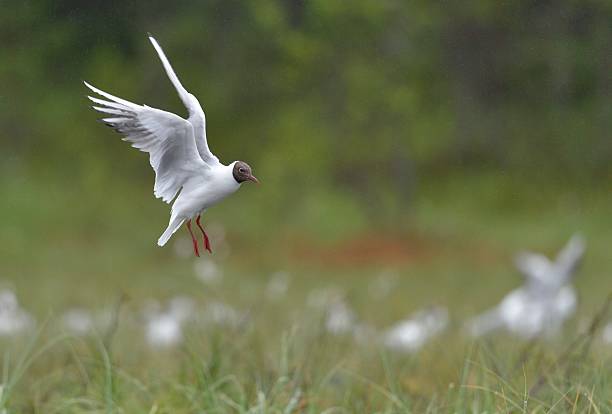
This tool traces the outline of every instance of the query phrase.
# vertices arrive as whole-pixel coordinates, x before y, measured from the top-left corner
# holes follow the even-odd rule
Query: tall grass
[[[207,334],[192,332],[184,346],[172,350],[147,351],[127,332],[118,333],[111,348],[99,336],[87,339],[63,336],[49,337],[48,331],[34,335],[24,346],[16,344],[15,353],[5,353],[0,412],[89,413],[331,413],[336,412],[421,413],[607,413],[612,411],[612,364],[609,353],[595,340],[598,329],[592,325],[564,347],[554,342],[513,343],[502,338],[493,338],[473,343],[467,342],[457,333],[438,340],[416,355],[398,355],[376,347],[361,347],[340,338],[331,338],[321,331],[304,332],[299,329],[282,332],[275,339],[263,338],[255,332],[242,333],[220,327]],[[452,352],[459,347],[450,363],[455,369],[443,374],[427,362]],[[594,342],[593,347],[584,348],[586,342]],[[262,347],[262,342],[276,345]],[[131,353],[147,354],[134,357]]]

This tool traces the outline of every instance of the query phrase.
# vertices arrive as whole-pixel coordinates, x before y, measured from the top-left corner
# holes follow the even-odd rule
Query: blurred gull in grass
[[[180,321],[170,314],[160,314],[150,319],[150,320],[147,326],[146,337],[148,342],[151,346],[160,348],[173,346],[179,344],[183,339],[182,329]]]
[[[416,352],[431,339],[443,331],[448,325],[448,313],[446,309],[441,307],[434,307],[417,312],[407,319],[399,322],[384,333],[383,339],[384,345],[394,350],[408,352]]]
[[[324,327],[326,331],[334,335],[341,335],[352,336],[358,344],[365,345],[376,341],[376,330],[368,324],[360,321],[354,311],[345,300],[343,292],[337,288],[329,287],[325,288],[316,289],[310,292],[307,298],[307,306],[322,313],[324,317]]]
[[[576,293],[571,285],[571,281],[580,263],[585,251],[585,242],[580,236],[574,235],[558,255],[555,261],[551,261],[546,257],[540,254],[528,252],[520,253],[516,259],[516,266],[525,278],[525,283],[519,288],[509,293],[498,306],[478,316],[468,323],[468,329],[473,336],[480,336],[499,329],[504,329],[509,332],[525,338],[530,338],[542,335],[551,336],[559,332],[563,324],[575,311],[577,302]]]
[[[61,318],[64,328],[69,332],[75,335],[80,336],[89,334],[94,328],[94,320],[92,314],[88,310],[80,308],[73,308],[64,312]]]
[[[196,277],[200,281],[205,284],[213,284],[219,282],[222,278],[223,274],[221,270],[218,266],[213,260],[204,258],[194,262],[194,269]]]
[[[389,270],[386,270],[379,273],[370,283],[368,287],[368,291],[374,299],[380,300],[386,298],[391,294],[398,284],[399,276],[397,272]]]
[[[35,326],[34,320],[28,312],[20,308],[16,295],[11,289],[2,289],[0,292],[0,336],[12,336],[23,332]]]
[[[307,306],[314,309],[323,310],[327,309],[333,301],[339,300],[343,295],[342,291],[334,287],[328,287],[324,288],[320,288],[314,289],[308,293],[306,300]]]
[[[266,286],[266,294],[267,298],[272,300],[276,300],[285,296],[287,292],[289,287],[290,277],[287,272],[280,271],[272,274],[270,277]]]
[[[159,303],[155,301],[150,302],[145,309],[145,318],[147,319],[146,330],[146,340],[152,347],[159,348],[165,348],[174,346],[180,344],[183,339],[183,325],[193,313],[195,306],[194,302],[190,298],[180,297],[176,297],[169,302],[167,309],[163,310]]]
[[[308,295],[306,301],[308,307],[318,311],[323,312],[324,318],[324,324],[326,331],[335,335],[345,335],[353,332],[358,323],[357,317],[354,312],[344,299],[344,295],[342,291],[333,287],[313,289]]]
[[[340,299],[337,299],[332,302],[327,309],[326,314],[325,326],[327,331],[335,335],[340,335],[352,333],[357,325],[357,319],[355,314],[345,301]]]
[[[207,322],[222,326],[226,326],[232,328],[238,327],[245,322],[247,318],[246,314],[238,311],[229,305],[219,301],[215,301],[208,304],[204,313],[204,321]]]

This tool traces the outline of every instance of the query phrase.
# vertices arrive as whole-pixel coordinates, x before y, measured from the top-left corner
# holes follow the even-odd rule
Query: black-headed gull
[[[158,246],[164,246],[175,231],[185,222],[192,238],[194,253],[199,256],[198,242],[191,229],[191,222],[194,218],[203,235],[204,247],[212,253],[209,239],[200,222],[200,216],[205,210],[236,191],[244,181],[259,182],[252,174],[251,166],[242,161],[236,161],[224,166],[208,147],[205,126],[205,115],[197,99],[183,87],[160,46],[153,37],[148,37],[158,54],[167,74],[189,112],[189,117],[185,119],[175,114],[144,105],[135,104],[100,90],[85,82],[86,87],[108,100],[88,96],[96,104],[93,109],[111,116],[103,119],[106,124],[125,136],[124,140],[130,142],[132,146],[150,154],[150,163],[156,174],[154,189],[154,195],[169,204],[174,200],[168,227],[158,240]]]

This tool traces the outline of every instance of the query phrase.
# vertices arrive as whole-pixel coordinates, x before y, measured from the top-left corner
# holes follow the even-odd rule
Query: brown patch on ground
[[[417,261],[426,261],[436,255],[436,250],[431,241],[422,238],[388,235],[362,234],[364,235],[332,244],[318,245],[302,241],[294,243],[292,254],[293,258],[300,261],[336,266],[347,266],[381,264],[399,264]]]
[[[487,265],[508,260],[503,253],[493,246],[475,242],[450,239],[428,238],[421,235],[391,234],[380,234],[366,233],[353,238],[330,244],[309,243],[303,240],[289,242],[291,247],[291,258],[300,261],[328,266],[383,265],[395,265],[420,262],[420,263],[433,261],[441,257],[460,257],[481,265]]]

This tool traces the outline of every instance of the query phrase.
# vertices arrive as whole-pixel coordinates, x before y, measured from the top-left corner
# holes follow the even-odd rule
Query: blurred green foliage
[[[94,121],[95,115],[88,109],[82,79],[127,99],[185,113],[145,36],[150,30],[162,44],[186,87],[199,97],[206,111],[211,148],[226,162],[241,158],[250,162],[265,183],[256,204],[276,217],[316,208],[315,202],[330,194],[330,204],[348,212],[352,220],[396,218],[413,200],[421,182],[466,174],[509,176],[522,185],[549,185],[563,189],[604,184],[612,172],[612,3],[605,1],[510,2],[336,1],[316,0],[206,1],[37,1],[3,2],[0,18],[0,164],[5,176],[69,181],[73,187],[109,191],[109,176],[134,185],[153,185],[145,160]]]

